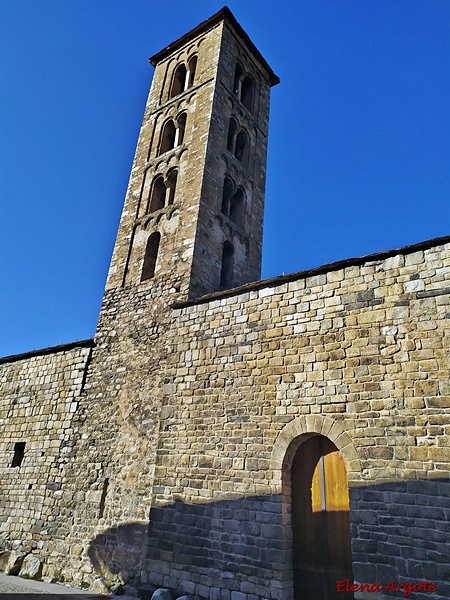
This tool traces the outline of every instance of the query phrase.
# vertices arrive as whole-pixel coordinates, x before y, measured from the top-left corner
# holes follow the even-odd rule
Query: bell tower
[[[142,124],[90,360],[81,384],[80,402],[64,468],[64,480],[70,488],[65,516],[73,522],[62,561],[70,560],[73,573],[97,573],[114,583],[117,575],[140,577],[148,552],[149,509],[161,488],[155,483],[167,469],[161,457],[167,457],[172,475],[178,468],[175,457],[184,453],[178,446],[169,452],[167,436],[179,444],[186,432],[184,422],[172,424],[184,404],[183,385],[178,389],[176,381],[189,361],[178,359],[174,337],[186,343],[186,352],[190,352],[190,339],[183,339],[182,322],[174,304],[259,279],[260,273],[262,230],[270,87],[279,81],[227,7],[222,10],[151,58],[155,72]],[[85,540],[86,552],[80,558],[78,540]],[[181,421],[190,419],[183,414]]]
[[[107,283],[106,290],[139,286],[173,294],[173,300],[185,300],[258,280],[260,274],[270,88],[279,80],[226,6],[216,14],[151,58],[155,72],[145,112]]]

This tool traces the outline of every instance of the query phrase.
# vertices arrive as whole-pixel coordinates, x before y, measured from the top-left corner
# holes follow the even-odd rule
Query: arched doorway
[[[353,594],[344,590],[338,590],[337,582],[349,580],[350,586],[353,582],[351,556],[348,485],[345,463],[338,449],[327,437],[316,435],[300,445],[293,460],[291,472],[292,478],[292,505],[294,584],[295,600],[348,600],[353,598]]]

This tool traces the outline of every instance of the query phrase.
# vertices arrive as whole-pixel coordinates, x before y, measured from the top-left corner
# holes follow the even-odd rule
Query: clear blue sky
[[[411,244],[450,233],[450,4],[449,0],[230,0],[228,5],[282,81],[273,89],[266,199],[263,278],[313,267],[329,262]],[[152,71],[147,58],[222,8],[222,3],[214,0],[95,0],[0,0],[0,145],[1,177],[0,355],[7,355],[93,336]]]

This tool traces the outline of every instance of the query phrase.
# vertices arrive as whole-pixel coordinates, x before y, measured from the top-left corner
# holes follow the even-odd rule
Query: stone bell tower
[[[171,305],[259,279],[260,270],[270,87],[279,81],[227,7],[151,58],[155,72],[144,116],[96,332],[95,345],[85,376],[74,460],[65,466],[68,481],[78,482],[77,473],[83,473],[82,490],[73,488],[74,506],[70,508],[75,518],[69,543],[76,544],[77,539],[90,540],[86,556],[107,579],[119,572],[137,575],[147,539],[148,512],[155,492],[154,484],[160,441],[167,416],[166,403],[175,399],[170,371],[174,358],[170,334],[180,328]],[[117,542],[118,526],[125,537]],[[92,518],[95,501],[97,518]]]
[[[280,81],[226,7],[151,58],[155,73],[146,108],[107,284],[107,290],[132,286],[155,287],[172,291],[175,300],[184,300],[258,280],[260,275],[270,87]]]

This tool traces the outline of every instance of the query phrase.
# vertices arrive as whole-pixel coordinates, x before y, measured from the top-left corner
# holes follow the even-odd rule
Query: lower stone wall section
[[[280,598],[279,573],[282,568],[283,546],[281,497],[250,496],[213,502],[186,504],[180,500],[171,505],[151,509],[148,533],[148,556],[143,565],[148,575],[148,582],[160,586],[169,587],[204,598],[217,598],[223,600],[230,600],[232,592],[247,594],[249,600],[256,598]]]
[[[88,341],[1,360],[0,369],[0,422],[2,426],[2,438],[0,444],[0,479],[2,483],[0,499],[0,545],[4,548],[22,552],[37,552],[42,559],[50,552],[49,545],[67,536],[71,527],[71,515],[67,512],[63,497],[65,486],[65,464],[71,459],[73,447],[74,421],[79,408],[80,395],[93,342]]]
[[[0,468],[6,491],[0,502],[1,534],[5,544],[38,554],[51,565],[52,575],[62,568],[78,585],[137,579],[194,594],[203,600],[293,600],[293,544],[291,516],[291,463],[301,444],[317,434],[329,439],[342,456],[348,474],[353,575],[358,584],[417,585],[426,580],[437,586],[433,600],[448,599],[450,437],[450,244],[437,247],[429,245],[374,260],[360,260],[280,281],[272,281],[171,307],[175,291],[149,283],[113,291],[106,294],[91,361],[89,346],[72,347],[3,362],[1,376],[3,395],[0,417],[6,425],[0,448]],[[25,443],[23,462],[13,467],[16,445]]]
[[[438,478],[434,480],[394,481],[357,487],[351,490],[351,508],[353,563],[354,577],[357,582],[380,583],[384,586],[395,585],[417,585],[426,580],[437,587],[436,594],[431,597],[450,597],[450,567],[448,559],[448,550],[450,535],[450,484],[448,480]],[[412,597],[416,600],[430,600],[430,593],[425,593],[422,587],[422,592],[414,591]]]

